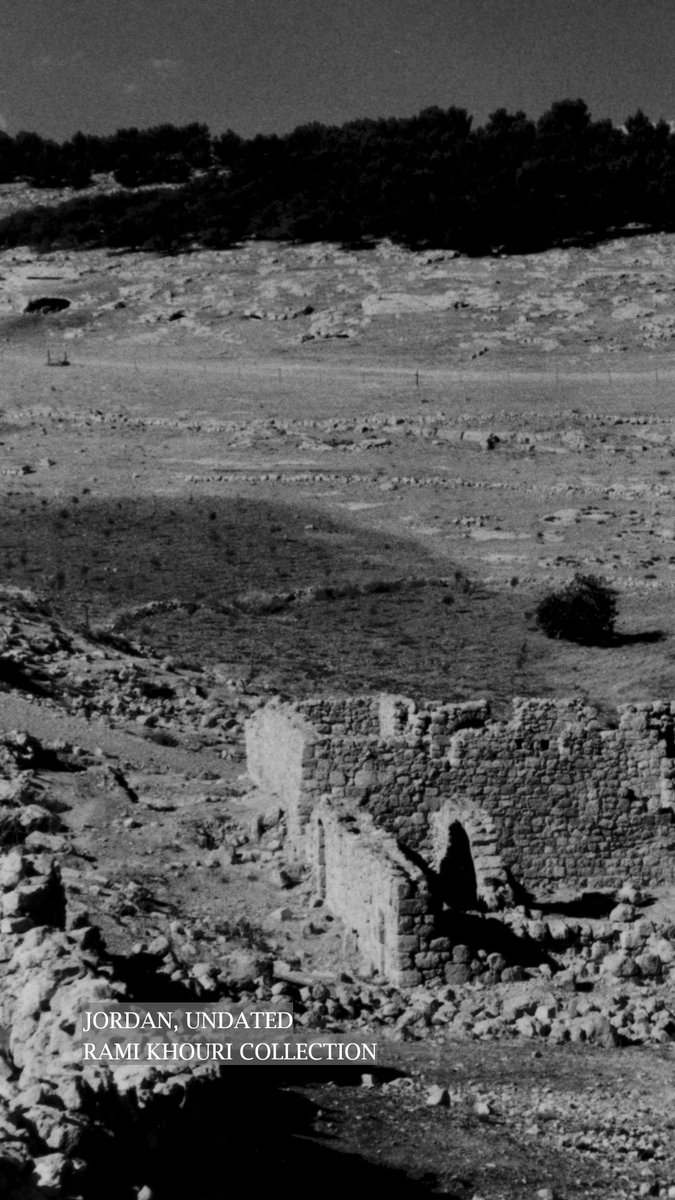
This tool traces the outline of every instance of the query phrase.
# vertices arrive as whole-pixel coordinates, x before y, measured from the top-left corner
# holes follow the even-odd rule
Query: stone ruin
[[[296,856],[311,866],[316,891],[351,934],[351,943],[368,966],[402,987],[448,979],[456,945],[466,940],[464,913],[497,911],[549,900],[563,892],[581,897],[615,892],[628,880],[644,892],[675,882],[675,815],[674,811],[675,703],[644,703],[621,705],[615,725],[604,727],[596,710],[576,700],[515,699],[510,720],[492,720],[486,702],[418,704],[405,697],[387,695],[350,698],[315,698],[295,703],[272,701],[256,712],[246,724],[248,772],[255,785],[276,797],[286,814],[289,842]]]

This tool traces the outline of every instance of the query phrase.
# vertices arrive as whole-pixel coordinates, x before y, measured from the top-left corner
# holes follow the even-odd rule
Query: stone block
[[[454,963],[468,963],[471,959],[472,955],[469,947],[465,945],[455,945],[452,950],[452,958]]]
[[[467,962],[454,962],[446,964],[444,972],[445,981],[449,984],[454,985],[461,985],[467,983],[471,978],[471,972]]]
[[[397,948],[402,952],[414,952],[419,949],[420,941],[419,936],[412,934],[404,934],[398,936],[396,939]]]
[[[0,858],[0,890],[8,890],[16,888],[26,872],[26,868],[21,850],[14,849],[3,854]]]

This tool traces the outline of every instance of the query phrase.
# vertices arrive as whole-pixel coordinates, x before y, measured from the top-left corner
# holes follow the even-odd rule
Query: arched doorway
[[[439,900],[443,906],[467,910],[476,910],[479,906],[476,875],[469,837],[460,822],[454,821],[448,828],[447,848],[438,868],[438,882]]]

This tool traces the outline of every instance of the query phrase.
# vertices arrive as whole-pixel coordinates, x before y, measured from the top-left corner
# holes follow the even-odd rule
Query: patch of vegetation
[[[92,173],[112,173],[119,184],[128,187],[164,182],[186,182],[192,171],[228,161],[229,148],[240,140],[233,134],[225,134],[214,140],[205,124],[193,123],[180,127],[167,123],[142,130],[135,128],[120,129],[108,136],[86,135],[79,132],[72,138],[61,144],[32,132],[22,131],[14,137],[0,131],[0,183],[24,178],[37,187],[69,186],[77,189],[87,187],[92,181]]]
[[[552,638],[590,645],[607,643],[613,639],[617,612],[617,592],[602,578],[592,575],[585,575],[577,573],[569,584],[560,589],[551,591],[542,598],[535,610],[536,622],[546,635]]]
[[[17,213],[0,222],[0,245],[133,247],[169,251],[196,245],[222,249],[245,237],[301,241],[330,240],[363,248],[384,237],[409,245],[447,247],[473,254],[532,251],[567,242],[592,241],[611,236],[633,223],[665,231],[674,228],[675,136],[666,120],[652,121],[640,109],[617,128],[610,120],[594,121],[583,99],[558,100],[537,120],[499,108],[478,128],[465,109],[430,107],[411,118],[359,119],[340,126],[306,124],[283,136],[262,134],[247,140],[230,131],[214,138],[203,124],[120,130],[106,139],[79,134],[61,147],[34,134],[0,135],[0,182],[25,177],[38,186],[86,186],[94,172],[111,172],[125,191],[113,196],[80,197],[61,206]]]

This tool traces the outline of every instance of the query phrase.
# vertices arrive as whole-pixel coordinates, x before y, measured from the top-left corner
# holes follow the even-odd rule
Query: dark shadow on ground
[[[611,647],[621,647],[635,645],[647,645],[659,643],[667,638],[666,632],[659,630],[649,630],[636,633],[616,633],[608,640],[606,644]]]
[[[32,695],[43,697],[50,695],[50,689],[28,672],[19,664],[10,658],[0,656],[0,687],[23,692]]]
[[[554,900],[543,902],[533,902],[531,906],[543,915],[557,915],[584,918],[602,918],[608,916],[617,903],[616,895],[603,892],[584,892],[581,896],[563,900]]]
[[[467,912],[455,909],[447,909],[437,915],[434,931],[436,937],[448,937],[454,945],[467,945],[471,951],[483,950],[489,953],[500,953],[509,965],[532,966],[553,963],[540,944],[526,937],[517,936],[512,929],[497,918],[480,913]]]
[[[489,953],[500,953],[509,965],[528,966],[552,963],[539,944],[528,938],[519,936],[496,916],[492,916],[481,910],[480,901],[476,901],[475,909],[447,903],[447,885],[441,874],[432,870],[421,854],[398,841],[398,847],[407,859],[423,872],[429,889],[430,907],[434,915],[434,936],[448,938],[452,945],[467,945],[472,952],[483,950]],[[475,891],[475,877],[472,885]]]
[[[435,1179],[414,1180],[404,1171],[379,1165],[358,1154],[340,1152],[325,1143],[334,1134],[314,1129],[321,1110],[310,1098],[291,1089],[322,1082],[316,1070],[256,1067],[225,1067],[223,1078],[193,1086],[185,1074],[176,1085],[185,1092],[179,1108],[175,1097],[151,1095],[143,1108],[115,1103],[113,1109],[105,1112],[105,1099],[100,1100],[101,1116],[116,1132],[114,1145],[100,1141],[87,1158],[92,1164],[84,1193],[86,1200],[131,1200],[140,1181],[150,1188],[155,1200],[220,1200],[245,1195],[250,1200],[306,1200],[385,1195],[393,1200],[424,1200],[433,1195],[453,1195],[435,1190]],[[344,1082],[354,1071],[334,1068],[332,1078]],[[324,1119],[333,1115],[322,1109]]]

